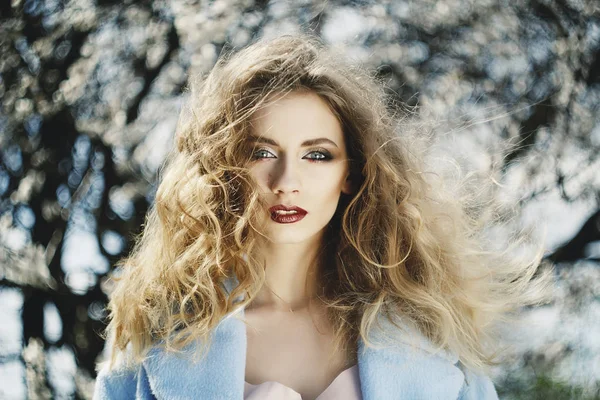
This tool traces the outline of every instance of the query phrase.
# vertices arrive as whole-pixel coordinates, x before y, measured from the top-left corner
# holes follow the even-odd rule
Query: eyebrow
[[[326,143],[330,144],[336,147],[338,147],[336,143],[331,140],[323,137],[321,138],[310,139],[305,141],[300,145],[303,147],[307,147],[316,145]],[[269,144],[278,147],[280,147],[278,143],[274,140],[269,138],[250,135],[250,141]]]

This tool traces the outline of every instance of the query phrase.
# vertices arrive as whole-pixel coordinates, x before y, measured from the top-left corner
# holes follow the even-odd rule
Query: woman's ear
[[[352,194],[354,191],[353,182],[351,179],[351,175],[352,174],[348,173],[342,187],[342,193],[346,194],[347,195]]]

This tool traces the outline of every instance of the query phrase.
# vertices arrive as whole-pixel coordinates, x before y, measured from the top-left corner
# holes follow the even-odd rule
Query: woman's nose
[[[271,171],[271,188],[274,193],[283,193],[299,191],[301,183],[299,167],[293,159],[282,157],[275,163],[273,163],[273,171]]]

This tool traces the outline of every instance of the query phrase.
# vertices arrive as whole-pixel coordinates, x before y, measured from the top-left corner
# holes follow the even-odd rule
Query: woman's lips
[[[297,222],[304,218],[307,213],[306,210],[296,206],[286,206],[281,204],[272,207],[269,209],[272,220],[278,223],[292,223]],[[295,212],[289,212],[293,210]]]
[[[304,218],[306,214],[302,213],[290,214],[281,214],[276,212],[272,212],[271,215],[271,219],[276,222],[285,224],[288,223],[293,223],[299,221]]]

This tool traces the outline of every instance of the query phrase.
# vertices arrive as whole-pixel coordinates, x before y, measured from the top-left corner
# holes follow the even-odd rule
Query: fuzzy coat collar
[[[455,356],[445,352],[432,353],[433,348],[425,338],[413,332],[414,336],[400,346],[380,349],[366,348],[363,342],[359,342],[358,364],[361,389],[364,400],[377,400],[397,398],[408,399],[458,399],[465,382],[465,375],[457,365],[458,360]],[[157,398],[172,399],[194,398],[195,394],[202,393],[202,398],[211,399],[242,399],[244,386],[246,345],[246,325],[233,314],[222,321],[215,332],[214,338],[206,357],[196,365],[182,357],[166,352],[159,348],[153,349],[143,364],[149,384]],[[390,395],[394,393],[402,394],[401,398]],[[239,310],[239,315],[243,317],[243,310]]]

